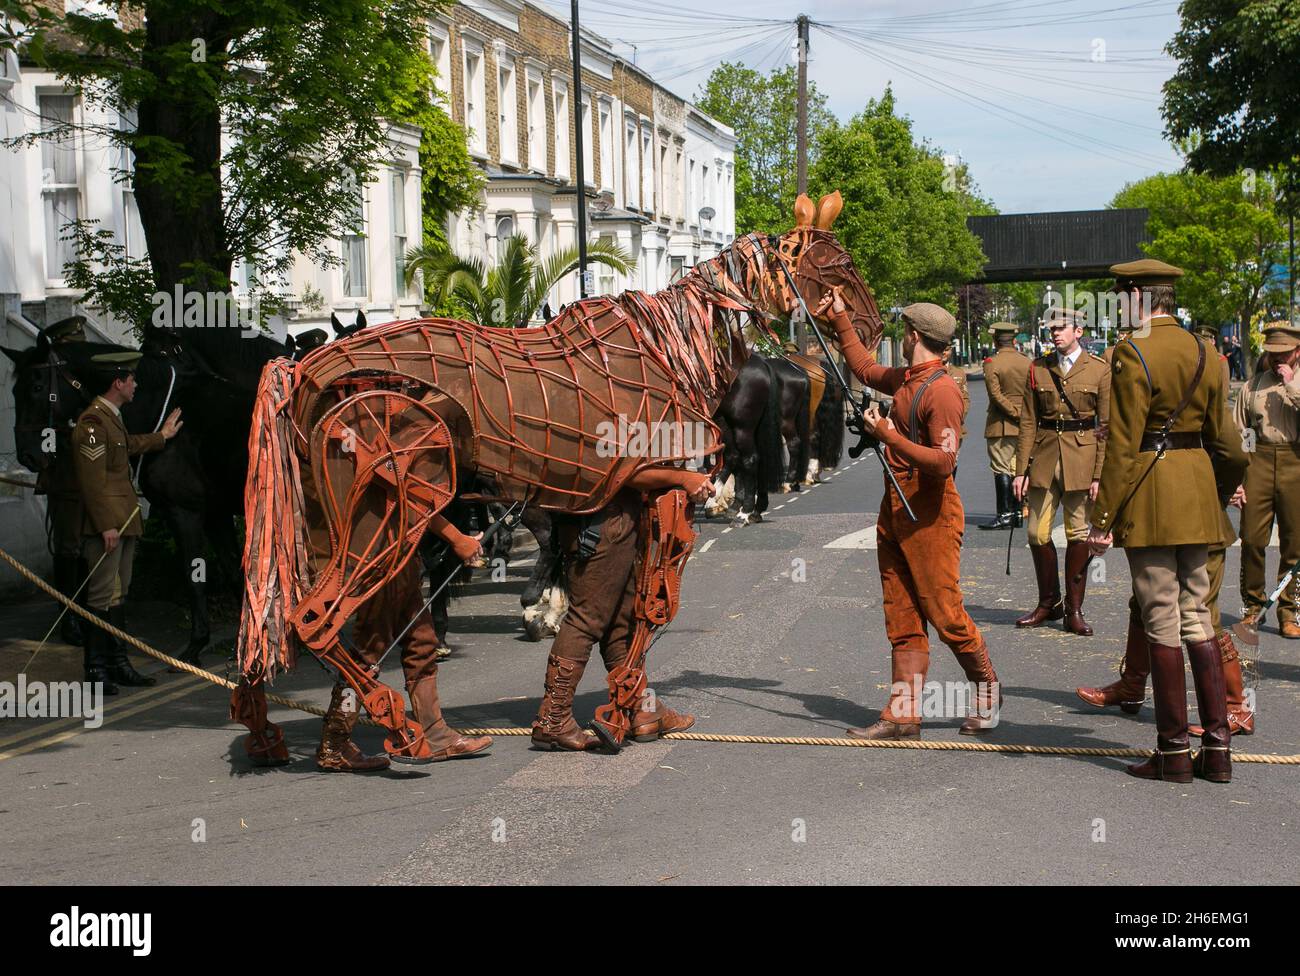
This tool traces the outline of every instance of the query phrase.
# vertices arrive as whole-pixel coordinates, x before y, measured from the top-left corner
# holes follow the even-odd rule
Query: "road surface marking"
[[[877,549],[876,526],[872,525],[863,529],[840,537],[825,545],[824,549],[843,549],[872,550]]]
[[[182,686],[168,685],[171,693],[141,701],[137,700],[131,707],[105,714],[101,725],[96,729],[88,729],[81,725],[53,735],[27,743],[5,752],[0,752],[0,762],[42,748],[61,743],[88,731],[93,731],[151,708],[181,698],[208,684],[200,679],[188,676],[182,679]]]

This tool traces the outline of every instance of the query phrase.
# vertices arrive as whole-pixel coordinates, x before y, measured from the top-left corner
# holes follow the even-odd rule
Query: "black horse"
[[[173,331],[149,328],[143,345],[135,398],[122,409],[123,420],[130,433],[152,432],[171,409],[181,408],[184,428],[162,451],[148,453],[134,463],[140,487],[153,513],[164,517],[176,542],[188,589],[191,623],[189,641],[179,656],[194,663],[211,638],[206,586],[213,575],[238,592],[242,580],[234,519],[242,510],[254,390],[264,363],[286,352],[284,344],[259,336],[241,340],[217,369]],[[52,346],[42,332],[31,350],[2,350],[14,362],[15,438],[18,461],[38,475],[53,461],[42,448],[46,429],[72,425],[92,399],[80,381],[94,355],[123,347],[90,342],[75,342]],[[216,565],[208,566],[208,544],[216,555]]]
[[[738,511],[734,521],[741,526],[761,519],[768,506],[768,494],[779,490],[784,473],[781,409],[781,381],[770,360],[753,354],[742,365],[713,417],[722,434],[723,464],[716,481],[721,485],[734,475]]]

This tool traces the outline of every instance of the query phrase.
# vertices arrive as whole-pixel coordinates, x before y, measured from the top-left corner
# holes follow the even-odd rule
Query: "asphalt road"
[[[103,726],[93,731],[68,721],[0,719],[0,874],[12,883],[813,883],[1198,884],[1217,877],[1257,883],[1293,883],[1300,849],[1300,767],[1237,764],[1230,786],[1152,784],[1125,776],[1117,759],[673,742],[633,745],[617,756],[539,753],[523,738],[499,738],[487,757],[363,776],[320,773],[312,761],[320,720],[277,708],[295,758],[284,769],[253,770],[242,755],[242,728],[226,720],[226,693],[194,679],[162,674],[159,686],[110,698]],[[699,731],[825,737],[874,720],[888,693],[889,659],[870,532],[883,486],[876,462],[864,459],[803,494],[779,498],[768,522],[743,529],[705,523],[687,572],[680,615],[651,654],[652,685],[676,708],[696,713]],[[1085,612],[1098,633],[1089,640],[1048,628],[1017,632],[1011,621],[1035,600],[1028,554],[1018,534],[1011,578],[1004,575],[1006,535],[976,530],[993,506],[991,481],[977,421],[957,472],[969,525],[962,562],[966,605],[986,635],[1007,696],[994,742],[1147,748],[1155,743],[1150,706],[1137,717],[1089,709],[1074,696],[1075,685],[1110,681],[1122,651],[1130,579],[1121,553],[1107,556],[1105,582],[1091,584]],[[537,708],[548,645],[524,643],[517,627],[522,571],[503,583],[478,582],[454,609],[453,657],[441,667],[440,687],[452,723],[464,726],[526,726]],[[1271,632],[1260,645],[1259,732],[1236,746],[1251,753],[1300,754],[1300,648]],[[0,609],[0,677],[10,681],[51,620],[47,603]],[[177,610],[142,599],[132,629],[163,647],[178,648],[185,632]],[[274,690],[324,703],[329,679],[308,661]],[[74,675],[74,652],[50,646],[26,670],[32,678]],[[576,710],[585,719],[605,697],[598,655],[582,684]],[[960,680],[952,654],[936,645],[930,678]],[[1238,556],[1230,552],[1224,607],[1236,620]],[[925,737],[957,740],[956,718],[929,721]],[[984,417],[984,385],[972,382],[973,418]],[[362,729],[357,738],[369,750],[380,748],[378,731]],[[395,661],[384,677],[402,686]]]

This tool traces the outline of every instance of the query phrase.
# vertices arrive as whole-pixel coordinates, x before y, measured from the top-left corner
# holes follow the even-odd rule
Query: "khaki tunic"
[[[984,434],[986,438],[1017,435],[1019,431],[1021,403],[1027,388],[1031,362],[1029,358],[1013,348],[1006,347],[998,350],[984,365],[985,383],[989,398],[989,403]]]
[[[949,375],[956,382],[960,392],[963,404],[961,433],[963,442],[967,435],[966,421],[970,410],[970,401],[967,377],[964,370],[954,365],[946,365],[945,368]]]
[[[1222,374],[1215,366],[1213,350],[1207,349],[1206,367],[1188,403],[1172,427],[1173,432],[1200,432],[1205,449],[1171,450],[1158,462],[1154,451],[1140,451],[1140,441],[1145,431],[1159,431],[1189,386],[1196,368],[1195,337],[1185,332],[1171,316],[1152,318],[1148,333],[1118,346],[1113,356],[1112,397],[1106,453],[1098,497],[1092,515],[1093,525],[1104,532],[1113,531],[1116,545],[1131,548],[1142,547],[1214,544],[1223,538],[1223,486],[1239,483],[1248,463],[1238,433],[1228,425]]]
[[[1028,473],[1030,488],[1049,488],[1054,484],[1059,465],[1063,482],[1060,489],[1066,492],[1087,490],[1100,477],[1106,453],[1106,445],[1098,439],[1096,430],[1060,431],[1039,428],[1039,421],[1068,421],[1076,418],[1058,394],[1052,375],[1059,377],[1065,394],[1078,412],[1078,419],[1096,418],[1099,425],[1104,428],[1110,420],[1110,375],[1103,359],[1082,350],[1068,374],[1062,374],[1055,352],[1035,360],[1029,372],[1029,385],[1023,397],[1019,432],[1017,472],[1022,476]]]
[[[119,413],[108,401],[98,396],[80,416],[72,436],[76,473],[84,509],[82,528],[83,535],[99,535],[111,529],[118,530],[122,536],[136,536],[142,534],[142,521],[137,511],[128,526],[122,527],[138,504],[137,494],[130,478],[129,458],[140,453],[161,449],[166,441],[162,433],[132,435],[127,432]]]
[[[1268,369],[1256,373],[1242,388],[1238,395],[1233,417],[1238,428],[1243,431],[1254,430],[1257,442],[1269,444],[1300,444],[1300,372],[1293,376],[1291,383],[1285,384],[1275,371]]]

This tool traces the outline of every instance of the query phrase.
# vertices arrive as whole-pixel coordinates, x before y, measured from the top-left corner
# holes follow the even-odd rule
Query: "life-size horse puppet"
[[[242,681],[232,697],[232,715],[251,729],[244,743],[250,756],[286,760],[282,732],[267,719],[264,684],[278,669],[292,666],[298,642],[340,674],[375,721],[387,729],[386,750],[395,761],[426,762],[433,758],[422,726],[407,717],[402,697],[352,654],[341,636],[348,618],[402,571],[420,537],[454,495],[458,478],[471,471],[493,479],[502,496],[557,513],[595,513],[644,468],[678,465],[717,452],[721,445],[711,417],[747,356],[745,320],[759,327],[798,304],[779,266],[786,264],[805,299],[815,304],[833,286],[845,295],[853,323],[871,348],[883,328],[874,297],[829,229],[842,204],[837,192],[815,206],[803,195],[795,204],[796,229],[776,238],[749,234],[656,295],[633,291],[574,303],[543,327],[516,329],[487,328],[449,319],[414,320],[371,329],[317,350],[301,362],[277,361],[264,370],[250,446],[250,474],[246,494],[245,602],[239,645]],[[644,660],[653,631],[673,619],[693,535],[685,492],[671,488],[653,495],[643,514],[635,630],[627,664],[609,674],[610,702],[597,710],[597,725],[620,744],[645,688]],[[634,430],[638,423],[680,434],[648,438],[644,457],[609,443],[610,429]],[[323,556],[312,565],[308,550],[324,536]],[[706,435],[687,445],[683,433],[702,430]]]

